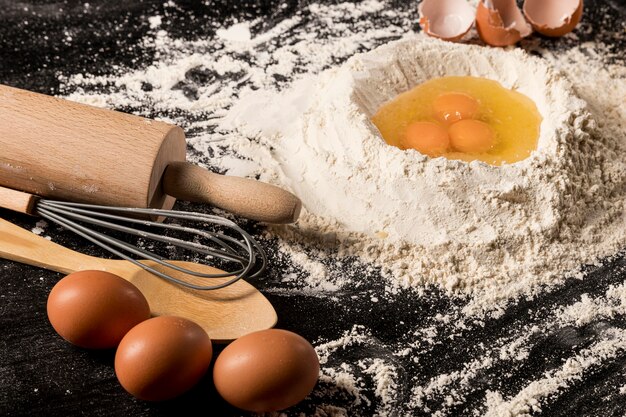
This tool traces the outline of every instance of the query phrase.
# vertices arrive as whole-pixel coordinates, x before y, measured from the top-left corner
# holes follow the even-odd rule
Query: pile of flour
[[[367,53],[355,55],[340,67],[297,81],[288,91],[256,91],[241,98],[224,119],[220,129],[240,132],[244,137],[234,146],[239,153],[259,162],[261,179],[287,187],[302,199],[306,212],[291,235],[333,235],[346,254],[362,256],[381,266],[394,285],[422,286],[431,283],[485,294],[487,304],[537,287],[528,283],[550,283],[583,264],[615,253],[626,243],[624,139],[603,133],[584,101],[576,97],[567,78],[541,59],[532,57],[519,49],[509,50],[451,43],[417,36],[387,44]],[[468,75],[493,79],[532,98],[543,117],[538,148],[527,160],[497,168],[478,161],[470,163],[439,158],[429,158],[414,150],[404,151],[385,144],[370,118],[383,103],[431,78],[453,75]]]
[[[95,105],[118,108],[180,124],[187,132],[191,161],[234,175],[254,176],[289,188],[303,199],[306,209],[296,226],[271,229],[283,238],[285,254],[312,274],[304,283],[318,289],[340,289],[355,279],[312,258],[293,257],[294,251],[314,249],[320,257],[359,257],[363,263],[381,267],[391,293],[404,286],[420,290],[430,283],[472,297],[467,313],[496,308],[512,297],[537,293],[541,284],[556,284],[568,275],[576,275],[581,264],[614,254],[625,245],[624,209],[625,145],[623,98],[626,93],[623,70],[618,66],[608,67],[596,57],[572,57],[573,62],[539,49],[546,59],[531,58],[523,52],[439,42],[408,31],[415,19],[414,8],[396,9],[380,1],[370,0],[359,3],[311,4],[268,29],[259,21],[236,21],[218,28],[213,39],[176,40],[161,28],[161,16],[150,17],[152,31],[142,40],[144,49],[156,51],[153,65],[103,76],[80,74],[60,78],[66,98]],[[539,150],[526,161],[500,168],[476,163],[429,159],[413,151],[404,152],[384,144],[368,119],[378,105],[429,77],[449,74],[471,74],[496,79],[507,87],[518,89],[536,102],[544,118]],[[389,45],[389,39],[405,38]]]

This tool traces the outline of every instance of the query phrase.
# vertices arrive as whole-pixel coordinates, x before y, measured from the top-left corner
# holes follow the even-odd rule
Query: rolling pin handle
[[[292,223],[296,221],[301,211],[301,201],[293,194],[281,188],[252,179],[216,174],[195,165],[185,162],[173,162],[168,165],[164,173],[162,183],[164,192],[178,199],[195,202],[206,203],[231,212],[237,215],[262,222],[278,224]]]

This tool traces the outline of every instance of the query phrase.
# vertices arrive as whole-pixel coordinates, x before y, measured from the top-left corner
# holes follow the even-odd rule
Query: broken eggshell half
[[[507,46],[512,45],[532,33],[532,27],[525,19],[515,0],[481,0],[478,4],[476,14],[476,24],[478,33],[481,39],[486,43],[492,46]]]
[[[572,31],[580,21],[582,16],[583,4],[583,0],[525,0],[523,7],[524,14],[534,29],[545,36],[556,37],[562,36]]]
[[[466,0],[423,0],[418,7],[420,18],[419,23],[425,33],[430,36],[450,41],[458,41],[469,31],[473,24],[475,19],[475,14],[474,10]]]

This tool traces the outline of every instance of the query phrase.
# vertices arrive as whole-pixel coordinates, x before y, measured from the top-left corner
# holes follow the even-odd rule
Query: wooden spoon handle
[[[238,177],[215,174],[192,164],[183,162],[169,163],[165,171],[162,182],[165,193],[178,199],[196,202],[207,203],[244,217],[263,222],[281,224],[294,222],[298,218],[301,208],[301,201],[292,193],[275,186],[255,180]]]
[[[69,273],[84,269],[100,269],[106,261],[76,252],[48,240],[0,218],[0,258],[7,259],[63,273]],[[33,215],[38,197],[31,194],[3,187],[0,187],[0,207],[27,214]]]
[[[91,269],[105,269],[106,260],[101,259],[79,253],[52,242],[0,218],[0,258],[11,260],[67,274],[80,270]]]

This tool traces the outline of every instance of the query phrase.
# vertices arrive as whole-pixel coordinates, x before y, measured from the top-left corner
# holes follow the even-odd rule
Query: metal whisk
[[[182,286],[199,290],[214,290],[228,286],[243,278],[249,279],[257,277],[265,270],[267,262],[265,252],[255,239],[235,223],[222,217],[202,213],[155,209],[124,208],[38,199],[34,210],[36,214],[67,229],[72,231],[117,256],[131,262],[159,277]],[[80,223],[97,226],[160,242],[233,263],[238,266],[233,270],[225,273],[213,274],[200,273],[169,263],[166,258],[144,249],[87,227]],[[155,269],[133,258],[131,254],[143,259],[151,260],[164,267],[200,278],[217,278],[234,277],[228,281],[214,285],[198,285],[179,279]],[[139,214],[184,220],[199,223],[209,223],[229,229],[240,235],[240,239],[229,236],[221,232],[206,231],[177,224],[164,223],[133,217]],[[122,224],[129,223],[163,231],[168,230],[192,234],[206,239],[207,245],[137,229]]]

